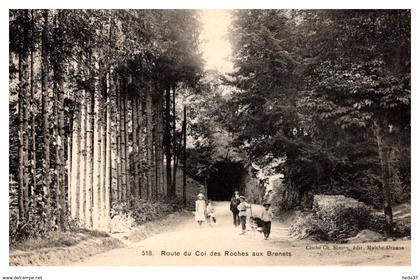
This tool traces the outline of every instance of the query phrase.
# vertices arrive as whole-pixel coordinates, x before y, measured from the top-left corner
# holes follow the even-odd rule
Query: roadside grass
[[[82,228],[78,228],[71,231],[63,232],[57,231],[48,233],[48,235],[44,237],[31,238],[11,244],[9,247],[10,251],[18,250],[23,251],[29,251],[46,248],[59,247],[70,247],[76,245],[82,241],[93,238],[102,238],[111,237],[106,232],[95,230],[91,230]]]

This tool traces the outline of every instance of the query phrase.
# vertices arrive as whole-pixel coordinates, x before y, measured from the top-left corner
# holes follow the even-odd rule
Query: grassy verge
[[[151,221],[145,222],[140,225],[134,227],[129,231],[111,235],[105,232],[80,228],[67,232],[52,232],[42,238],[30,238],[23,241],[17,242],[9,246],[9,266],[44,266],[67,265],[71,263],[79,261],[90,256],[108,251],[117,248],[124,247],[128,243],[137,242],[156,234],[172,230],[179,224],[190,219],[191,219],[191,212],[185,210],[181,210],[162,217],[156,217]]]
[[[74,246],[82,241],[87,240],[93,238],[102,238],[111,237],[107,233],[100,231],[94,230],[90,230],[81,228],[67,232],[52,232],[48,234],[48,236],[41,238],[30,238],[10,245],[9,248],[10,251],[30,251],[40,249],[58,247],[67,247]]]
[[[110,236],[104,232],[94,230],[79,229],[68,232],[51,232],[48,236],[41,238],[30,238],[24,241],[15,243],[9,247],[9,266],[40,266],[63,265],[78,261],[86,257],[113,249],[124,246],[122,242],[116,238]]]

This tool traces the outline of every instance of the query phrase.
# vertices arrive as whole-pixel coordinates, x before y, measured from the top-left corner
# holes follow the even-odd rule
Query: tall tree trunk
[[[87,113],[86,138],[86,152],[87,156],[86,160],[87,172],[86,177],[87,175],[86,182],[86,198],[85,196],[86,204],[86,210],[85,214],[86,226],[90,228],[93,228],[92,205],[93,179],[94,176],[93,171],[93,132],[94,126],[93,128],[94,119],[93,108],[94,104],[93,99],[95,92],[87,92],[87,97],[86,101]]]
[[[143,115],[143,102],[141,97],[137,99],[138,123],[138,155],[138,169],[139,173],[140,173],[138,177],[139,197],[142,197],[143,193],[144,193],[143,188],[145,186],[143,178],[144,178],[143,166],[144,150],[144,137],[143,132],[144,128]]]
[[[64,200],[65,192],[64,147],[65,143],[64,138],[64,105],[63,107],[64,99],[63,80],[61,66],[58,64],[63,62],[59,61],[54,61],[54,103],[54,115],[56,122],[53,127],[54,127],[54,132],[56,152],[56,186],[55,191],[56,197],[57,219],[61,229],[65,229],[65,219],[64,214],[66,210],[65,199]]]
[[[110,157],[111,179],[111,185],[110,202],[119,202],[118,183],[119,177],[118,165],[119,167],[118,150],[119,143],[118,138],[118,115],[117,96],[118,90],[116,87],[118,79],[114,75],[114,74],[111,68],[109,82],[110,80],[109,100],[109,104],[107,107],[107,122],[110,121],[110,131],[108,131],[108,136],[110,139],[111,159]]]
[[[61,227],[64,231],[67,227],[66,220],[67,222],[67,213],[68,209],[66,197],[66,183],[65,175],[66,177],[65,168],[65,149],[66,145],[64,125],[65,120],[64,119],[64,95],[63,84],[61,81],[59,85],[59,90],[58,103],[57,105],[59,109],[58,118],[58,139],[60,139],[59,144],[58,156],[60,160],[58,165],[60,170],[57,170],[57,173],[60,174],[60,193],[59,191],[60,197],[60,212],[59,210]]]
[[[157,198],[159,197],[158,184],[158,164],[157,151],[158,141],[157,137],[158,123],[157,109],[156,94],[153,86],[152,85],[153,90],[152,99],[152,121],[153,119],[152,142],[152,153],[153,175],[153,197]]]
[[[187,125],[186,127],[187,121],[187,111],[186,106],[184,106],[183,117],[184,115],[183,126],[183,169],[183,202],[185,206],[187,204],[186,191],[186,173],[187,167],[186,162],[187,164],[186,157],[186,140],[187,132],[186,134]]]
[[[79,207],[78,211],[76,215],[79,219],[82,226],[86,224],[86,195],[87,173],[87,151],[86,147],[87,143],[86,141],[87,137],[87,129],[86,131],[87,123],[87,96],[88,94],[85,89],[83,89],[81,99],[80,128],[80,157],[79,155],[80,169],[79,196]]]
[[[117,145],[116,149],[117,161],[117,171],[116,176],[117,180],[116,199],[117,202],[121,202],[121,183],[122,173],[121,152],[121,127],[120,123],[121,107],[121,80],[118,74],[117,73],[116,86],[116,106],[114,109],[114,113],[116,117],[116,135]]]
[[[126,175],[126,181],[125,200],[129,206],[130,204],[131,206],[131,175],[130,152],[130,148],[129,129],[131,121],[130,114],[130,104],[129,100],[130,100],[128,93],[128,84],[126,84],[126,95],[124,101],[124,127],[125,135],[124,133],[125,141],[124,151],[125,155],[125,159],[126,167],[125,165]]]
[[[156,118],[155,116],[156,122],[156,142],[155,146],[156,154],[156,181],[158,192],[162,195],[164,191],[163,186],[163,178],[162,174],[163,168],[163,154],[162,150],[163,142],[163,130],[162,123],[163,119],[162,116],[163,108],[162,95],[158,88],[156,91]]]
[[[176,180],[177,166],[175,163],[177,160],[177,151],[176,146],[177,148],[176,141],[176,94],[175,87],[173,87],[172,105],[173,128],[172,134],[173,134],[172,138],[172,142],[173,150],[172,149],[173,155],[173,163],[174,161],[173,168],[173,174],[171,190],[171,194],[172,196],[176,196]]]
[[[53,59],[51,60],[52,72],[53,93],[52,100],[52,107],[53,105],[52,115],[50,120],[50,124],[52,127],[52,134],[53,154],[55,151],[55,166],[53,165],[54,172],[53,173],[51,188],[52,192],[54,195],[53,203],[52,203],[54,211],[52,213],[52,219],[56,221],[57,226],[61,227],[60,213],[61,207],[60,196],[61,182],[61,178],[59,152],[60,140],[58,134],[58,97],[59,93],[57,79],[57,62]],[[56,17],[54,15],[54,25],[56,24],[55,21]]]
[[[126,130],[125,132],[126,126],[125,109],[126,101],[125,103],[126,98],[125,93],[126,95],[126,83],[125,78],[123,78],[120,96],[120,111],[119,109],[120,115],[120,143],[121,165],[121,200],[122,202],[126,202],[127,179],[126,160]]]
[[[93,57],[94,71],[93,70],[94,85],[94,89],[93,98],[94,102],[93,109],[93,166],[92,191],[92,228],[98,228],[99,226],[100,213],[101,197],[100,193],[101,185],[101,143],[102,133],[100,129],[101,115],[100,107],[101,99],[101,90],[100,83],[101,77],[97,77],[103,72],[99,68],[98,55],[95,50]]]
[[[99,200],[99,224],[100,228],[106,228],[106,206],[107,202],[106,191],[106,176],[107,168],[106,170],[107,154],[106,146],[107,136],[107,114],[105,106],[101,106],[100,132],[101,141],[100,171],[100,188],[99,192],[100,196]],[[103,78],[102,85],[103,100],[107,103],[108,102],[107,97],[108,96],[107,92],[109,87],[108,82],[108,70]]]
[[[67,176],[65,176],[66,180],[66,203],[68,208],[66,212],[67,217],[72,217],[71,210],[72,205],[71,204],[72,189],[71,180],[72,173],[71,169],[72,165],[72,154],[73,132],[73,122],[74,118],[72,115],[69,119],[68,130],[69,128],[68,134],[65,138],[66,142],[66,165],[65,169],[67,170]],[[74,113],[74,108],[70,111]]]
[[[53,129],[53,136],[55,140],[55,196],[56,218],[59,226],[63,231],[65,228],[65,219],[64,214],[66,211],[65,198],[65,167],[64,162],[65,158],[64,149],[66,142],[64,138],[64,94],[63,85],[64,81],[63,72],[63,60],[60,52],[54,52],[52,61],[53,77],[53,98],[54,102],[53,107],[54,116]],[[62,11],[57,11],[54,16],[54,24],[53,41],[55,46],[58,47],[63,45],[61,35],[58,30],[62,29]]]
[[[113,149],[115,142],[112,137],[113,135],[112,130],[113,132],[111,113],[112,107],[112,101],[111,97],[115,89],[113,81],[113,72],[111,66],[108,73],[107,79],[108,87],[107,85],[106,104],[106,141],[105,154],[106,152],[105,161],[105,173],[104,196],[104,203],[103,219],[105,227],[109,230],[110,222],[109,224],[111,201],[112,201],[111,194],[111,181],[113,181],[112,175],[113,169],[116,169],[113,162],[113,155],[115,152]]]
[[[42,102],[42,114],[43,124],[42,128],[43,142],[42,173],[43,183],[42,181],[43,191],[44,205],[45,209],[46,217],[50,218],[50,150],[50,145],[49,122],[49,95],[48,91],[49,81],[48,77],[49,75],[48,47],[49,41],[48,35],[49,23],[49,11],[44,9],[43,13],[44,23],[42,35],[42,49],[41,72],[41,80]]]
[[[111,232],[109,218],[110,218],[111,194],[111,175],[112,167],[111,162],[112,156],[111,126],[111,91],[115,91],[113,80],[112,66],[110,64],[110,59],[112,43],[113,19],[111,14],[109,17],[109,39],[106,66],[105,82],[104,97],[106,104],[103,108],[103,112],[104,122],[102,122],[102,148],[101,146],[102,154],[102,186],[103,188],[102,193],[103,207],[101,212],[102,214],[102,227]]]
[[[153,180],[152,176],[153,168],[152,160],[153,154],[153,134],[152,111],[152,89],[149,83],[146,90],[146,151],[147,157],[146,155],[147,163],[147,195],[150,200],[153,196]]]
[[[385,139],[383,129],[380,123],[375,122],[375,132],[377,140],[378,152],[378,156],[380,161],[382,182],[382,193],[384,210],[385,218],[385,234],[388,236],[392,236],[393,220],[393,215],[392,210],[390,190],[389,181],[389,175],[387,166],[389,161],[388,156],[388,149],[384,139]]]
[[[19,67],[19,87],[18,106],[19,116],[18,114],[19,124],[19,140],[18,157],[19,161],[18,166],[18,197],[19,215],[19,219],[22,224],[25,220],[26,209],[25,208],[26,205],[24,195],[25,197],[25,179],[24,179],[26,171],[24,157],[25,159],[24,142],[24,136],[25,132],[24,123],[24,109],[26,100],[25,95],[24,87],[25,80],[24,82],[23,65],[23,54],[19,54]]]
[[[80,177],[81,171],[80,167],[81,161],[81,148],[80,150],[81,142],[81,127],[80,104],[76,104],[73,118],[72,141],[72,148],[71,165],[70,195],[70,206],[71,217],[74,219],[80,219],[79,213],[80,205]]]
[[[172,179],[171,172],[171,163],[172,159],[171,152],[171,121],[170,114],[171,102],[170,87],[168,86],[166,90],[165,99],[165,127],[164,140],[165,144],[166,166],[166,183],[167,197],[171,197],[172,196],[171,189],[171,183]]]
[[[136,201],[139,197],[139,183],[138,164],[139,158],[138,135],[138,100],[137,96],[133,96],[132,99],[132,128],[133,142],[132,140],[133,146],[133,178],[134,176],[133,185],[133,194]]]
[[[28,34],[30,30],[26,30],[25,40],[23,48],[22,71],[23,76],[20,90],[22,91],[23,103],[23,129],[22,133],[23,141],[23,164],[22,168],[24,169],[23,186],[24,184],[23,195],[26,220],[29,218],[29,174],[30,166],[28,161],[29,159],[29,137],[28,133],[29,129],[29,97],[29,80],[28,63],[30,46]],[[25,12],[25,18],[29,21],[29,13],[27,9]]]
[[[37,190],[36,169],[36,158],[37,160],[36,153],[36,114],[35,107],[36,109],[35,90],[35,83],[34,64],[35,54],[34,56],[35,48],[35,30],[34,32],[35,23],[34,19],[35,17],[34,12],[35,11],[31,10],[31,35],[32,41],[31,39],[30,61],[30,68],[31,78],[30,87],[30,91],[31,125],[31,171],[32,183],[31,190],[30,194],[32,198],[32,207],[34,207],[36,202],[35,195]]]
[[[174,166],[175,173],[174,175],[175,177],[178,169],[179,162],[181,158],[182,149],[183,145],[183,136],[184,132],[182,129],[181,133],[181,137],[179,139],[179,143],[178,145],[176,144],[178,147],[178,149],[175,148],[176,153],[174,155]],[[175,190],[176,192],[176,187]],[[183,124],[181,125],[183,126]],[[181,128],[183,129],[183,127]]]

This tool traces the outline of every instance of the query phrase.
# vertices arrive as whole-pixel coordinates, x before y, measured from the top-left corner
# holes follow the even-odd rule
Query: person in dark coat
[[[230,211],[232,212],[233,218],[233,223],[236,228],[240,223],[239,216],[239,211],[237,207],[238,206],[240,202],[239,199],[239,194],[237,198],[236,195],[233,195],[231,199],[230,206]]]

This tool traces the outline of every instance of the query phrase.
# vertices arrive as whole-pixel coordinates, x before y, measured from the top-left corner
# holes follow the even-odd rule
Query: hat
[[[239,193],[239,191],[237,190],[235,190],[235,193]]]
[[[242,195],[238,198],[242,199],[246,199],[245,196]]]
[[[271,203],[268,202],[264,202],[263,205],[264,206],[269,205],[267,206],[271,206]]]
[[[204,197],[204,196],[201,192],[200,194],[199,192],[198,197]]]

